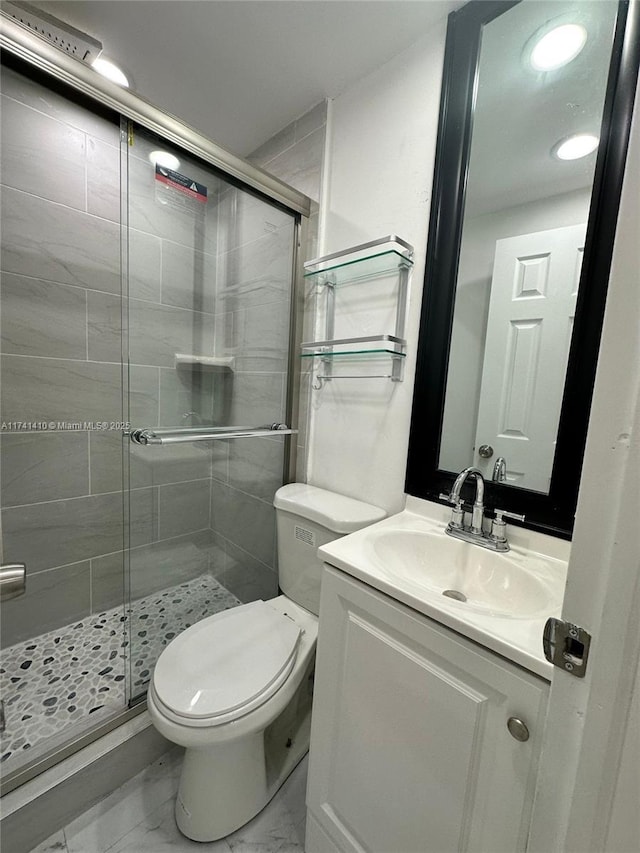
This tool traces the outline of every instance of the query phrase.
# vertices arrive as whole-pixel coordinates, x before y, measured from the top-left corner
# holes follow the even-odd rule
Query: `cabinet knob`
[[[526,742],[530,736],[528,728],[524,722],[518,718],[514,717],[510,717],[507,723],[507,727],[513,738],[521,742]]]

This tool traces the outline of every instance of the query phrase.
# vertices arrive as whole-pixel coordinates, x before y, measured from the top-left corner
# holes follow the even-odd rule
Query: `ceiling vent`
[[[1,5],[2,12],[45,39],[55,46],[73,56],[90,64],[99,56],[102,50],[102,45],[99,41],[44,12],[26,3],[6,0]]]

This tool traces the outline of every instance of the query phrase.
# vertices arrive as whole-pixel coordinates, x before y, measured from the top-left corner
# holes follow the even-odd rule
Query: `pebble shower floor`
[[[126,701],[126,669],[128,665],[129,629],[122,606],[95,615],[4,649],[0,657],[0,694],[5,700],[6,729],[0,737],[0,751],[3,773],[9,772],[26,760],[25,751],[51,747],[118,710],[122,710]],[[129,612],[134,643],[131,655],[132,691],[134,696],[143,692],[158,656],[171,639],[192,624],[214,613],[239,605],[240,601],[211,576],[205,575],[135,601]]]

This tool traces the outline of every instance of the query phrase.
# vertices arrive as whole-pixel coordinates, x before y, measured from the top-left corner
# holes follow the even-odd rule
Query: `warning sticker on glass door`
[[[207,203],[207,187],[188,177],[165,167],[156,164],[155,169],[155,177],[157,181],[182,193],[188,197],[203,203]]]

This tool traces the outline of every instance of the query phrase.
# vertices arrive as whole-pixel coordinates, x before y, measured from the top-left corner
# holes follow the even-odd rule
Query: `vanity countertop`
[[[543,657],[542,642],[544,624],[550,616],[560,617],[570,548],[569,542],[509,525],[508,533],[511,550],[506,556],[508,562],[549,599],[542,607],[535,607],[527,616],[495,612],[489,606],[475,607],[470,597],[469,603],[451,599],[419,582],[423,566],[429,566],[428,547],[420,558],[421,565],[411,570],[417,582],[389,568],[376,550],[376,544],[388,537],[416,534],[419,541],[433,542],[482,561],[489,552],[479,546],[453,542],[444,532],[450,513],[447,507],[408,496],[405,511],[323,546],[317,552],[324,561],[408,606],[536,674],[550,681],[554,666]],[[493,572],[490,565],[481,569],[483,584]],[[505,589],[509,586],[508,580],[499,585]],[[435,560],[446,561],[440,554]]]

